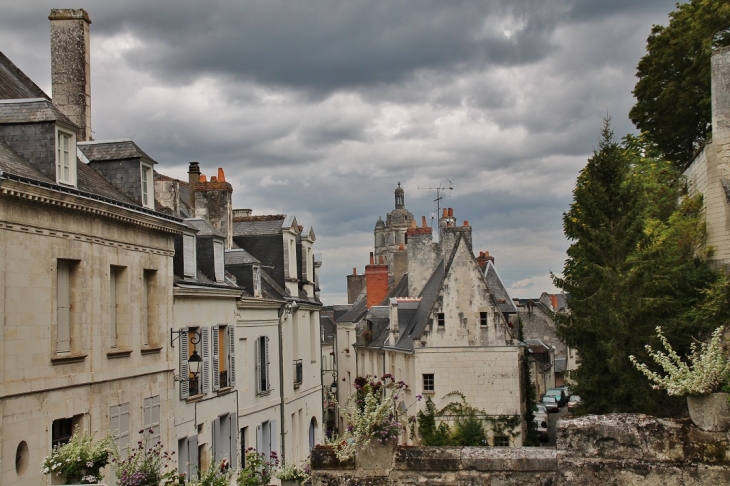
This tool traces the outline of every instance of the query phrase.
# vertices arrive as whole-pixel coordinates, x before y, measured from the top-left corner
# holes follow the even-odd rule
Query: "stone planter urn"
[[[694,396],[687,396],[687,400],[690,418],[695,425],[699,428],[706,431],[724,431],[730,429],[730,404],[728,404],[729,393],[713,393],[708,395]]]
[[[397,440],[389,440],[384,444],[375,439],[371,439],[368,444],[359,447],[358,445],[355,458],[356,462],[356,468],[369,471],[378,470],[386,470],[391,468],[393,463],[397,444]]]

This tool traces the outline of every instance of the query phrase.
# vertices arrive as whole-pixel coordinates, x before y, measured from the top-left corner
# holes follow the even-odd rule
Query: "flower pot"
[[[728,401],[730,394],[726,393],[711,393],[713,394],[698,396],[687,396],[687,400],[690,418],[695,425],[699,428],[706,431],[724,431],[730,429],[730,405]]]
[[[395,452],[397,445],[397,441],[390,440],[383,444],[372,438],[367,445],[362,446],[358,446],[356,453],[356,468],[363,470],[386,470],[391,468],[394,460]]]

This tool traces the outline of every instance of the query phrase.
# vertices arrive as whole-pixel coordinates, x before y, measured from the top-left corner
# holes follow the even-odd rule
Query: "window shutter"
[[[270,441],[270,451],[275,451],[279,455],[278,446],[278,439],[276,421],[271,419],[270,424],[270,438],[267,439]]]
[[[130,432],[130,406],[128,402],[120,405],[119,428],[119,437],[117,443],[120,450],[126,451],[128,447],[130,438],[129,436]]]
[[[260,336],[256,341],[256,374],[257,388],[257,392],[262,392],[262,380],[263,366],[262,368],[263,354],[262,339]]]
[[[230,429],[229,427],[230,447],[229,449],[230,453],[229,460],[232,468],[237,464],[237,437],[238,433],[237,424],[237,417],[236,413],[231,413],[229,416],[229,421]]]
[[[195,250],[195,237],[192,235],[183,235],[183,240],[184,276],[196,277]]]
[[[263,439],[262,428],[262,424],[258,424],[256,427],[256,451],[259,452],[263,452]]]
[[[265,338],[265,345],[264,354],[265,358],[264,362],[265,368],[265,392],[271,389],[270,383],[269,372],[269,338],[267,335]]]
[[[202,381],[202,393],[208,393],[210,390],[210,360],[209,337],[210,329],[206,327],[200,329],[201,335],[202,358],[203,362]]]
[[[228,327],[229,361],[228,371],[229,377],[229,386],[234,387],[235,385],[235,347],[236,343],[235,338],[235,324]]]
[[[116,270],[114,267],[110,267],[110,278],[109,301],[110,334],[110,345],[112,348],[116,348],[117,342],[117,333],[116,310]]]
[[[185,438],[178,441],[178,470],[180,474],[185,474],[185,479],[190,481],[191,477],[189,467],[189,438]]]
[[[214,250],[214,254],[215,276],[216,282],[224,282],[224,259],[223,244],[222,242],[214,241],[213,244]]]
[[[68,261],[58,260],[57,265],[57,352],[70,352],[70,266]]]
[[[222,449],[221,432],[221,419],[222,418],[218,417],[213,420],[212,436],[213,448],[213,457],[216,463],[217,463],[223,459]]]
[[[150,429],[154,432],[149,436],[150,440],[149,443],[151,448],[160,438],[160,396],[157,395],[152,397],[144,399],[144,427],[148,432]]]
[[[198,456],[198,435],[193,436],[188,438],[188,457],[187,461],[189,464],[188,468],[189,474],[187,479],[191,479],[195,478],[194,474],[196,474],[199,469]]]
[[[219,326],[213,326],[211,331],[212,333],[212,354],[213,376],[213,391],[216,391],[220,389],[220,382],[219,349],[220,345],[219,340]]]
[[[180,339],[178,340],[180,344],[179,349],[179,365],[181,382],[180,380],[180,399],[182,400],[189,397],[189,382],[188,359],[189,355],[188,342],[188,328],[179,329],[184,332],[180,334]]]

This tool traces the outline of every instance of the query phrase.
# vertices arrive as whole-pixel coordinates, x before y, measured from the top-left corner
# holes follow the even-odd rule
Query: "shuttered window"
[[[202,352],[201,355],[203,360],[202,373],[202,393],[208,393],[211,388],[210,380],[211,370],[210,347],[210,329],[206,327],[200,329],[201,337],[201,343],[200,343]]]
[[[160,395],[150,397],[144,399],[143,415],[145,434],[148,434],[148,447],[151,447],[159,441],[160,437]]]
[[[181,439],[178,442],[178,470],[186,475],[186,479],[190,480],[196,477],[199,465],[198,462],[198,438],[196,434],[194,436]]]
[[[215,278],[216,282],[224,282],[224,258],[223,243],[219,241],[213,241],[214,255]]]
[[[269,338],[266,336],[262,336],[257,339],[256,355],[257,371],[257,389],[259,393],[267,392],[270,390],[269,371]]]
[[[123,457],[126,457],[127,449],[130,437],[130,408],[129,403],[123,403],[123,404],[112,406],[110,408],[110,424],[109,428],[115,439],[117,447]]]
[[[228,372],[229,386],[235,386],[235,343],[235,326],[228,326],[228,343],[229,347],[228,366]]]
[[[213,387],[213,391],[216,391],[220,389],[220,354],[219,326],[212,326],[212,349]]]
[[[189,277],[196,277],[196,263],[195,258],[196,254],[195,251],[196,249],[195,236],[191,235],[183,235],[183,240],[184,276]]]
[[[190,384],[188,380],[189,374],[188,366],[189,350],[187,333],[189,328],[182,328],[179,330],[184,332],[181,335],[179,350],[179,368],[181,381],[179,382],[180,390],[180,399],[183,400],[189,397],[189,386]]]

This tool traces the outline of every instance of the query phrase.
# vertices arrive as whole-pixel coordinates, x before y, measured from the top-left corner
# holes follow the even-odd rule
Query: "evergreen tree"
[[[554,277],[555,284],[569,294],[570,315],[558,316],[558,335],[570,346],[578,351],[580,367],[572,376],[578,382],[574,390],[583,400],[581,410],[587,413],[638,412],[664,415],[677,413],[683,405],[650,388],[648,381],[629,363],[628,356],[645,357],[644,344],[655,344],[655,327],[660,324],[672,341],[683,344],[682,350],[704,329],[688,316],[689,310],[702,299],[702,289],[707,287],[712,275],[703,259],[696,257],[704,236],[704,221],[701,215],[701,197],[691,198],[682,195],[684,185],[681,176],[670,163],[651,157],[657,149],[638,138],[628,137],[622,145],[615,141],[609,120],[605,120],[598,147],[578,177],[572,204],[563,219],[565,235],[571,242],[562,278]]]
[[[681,167],[687,164],[695,151],[709,134],[711,121],[710,58],[713,47],[730,46],[730,3],[725,0],[692,0],[687,3],[677,5],[677,9],[671,13],[668,27],[654,25],[647,41],[647,53],[640,61],[637,67],[638,81],[633,92],[637,101],[629,115],[634,124],[658,146],[664,157]]]

